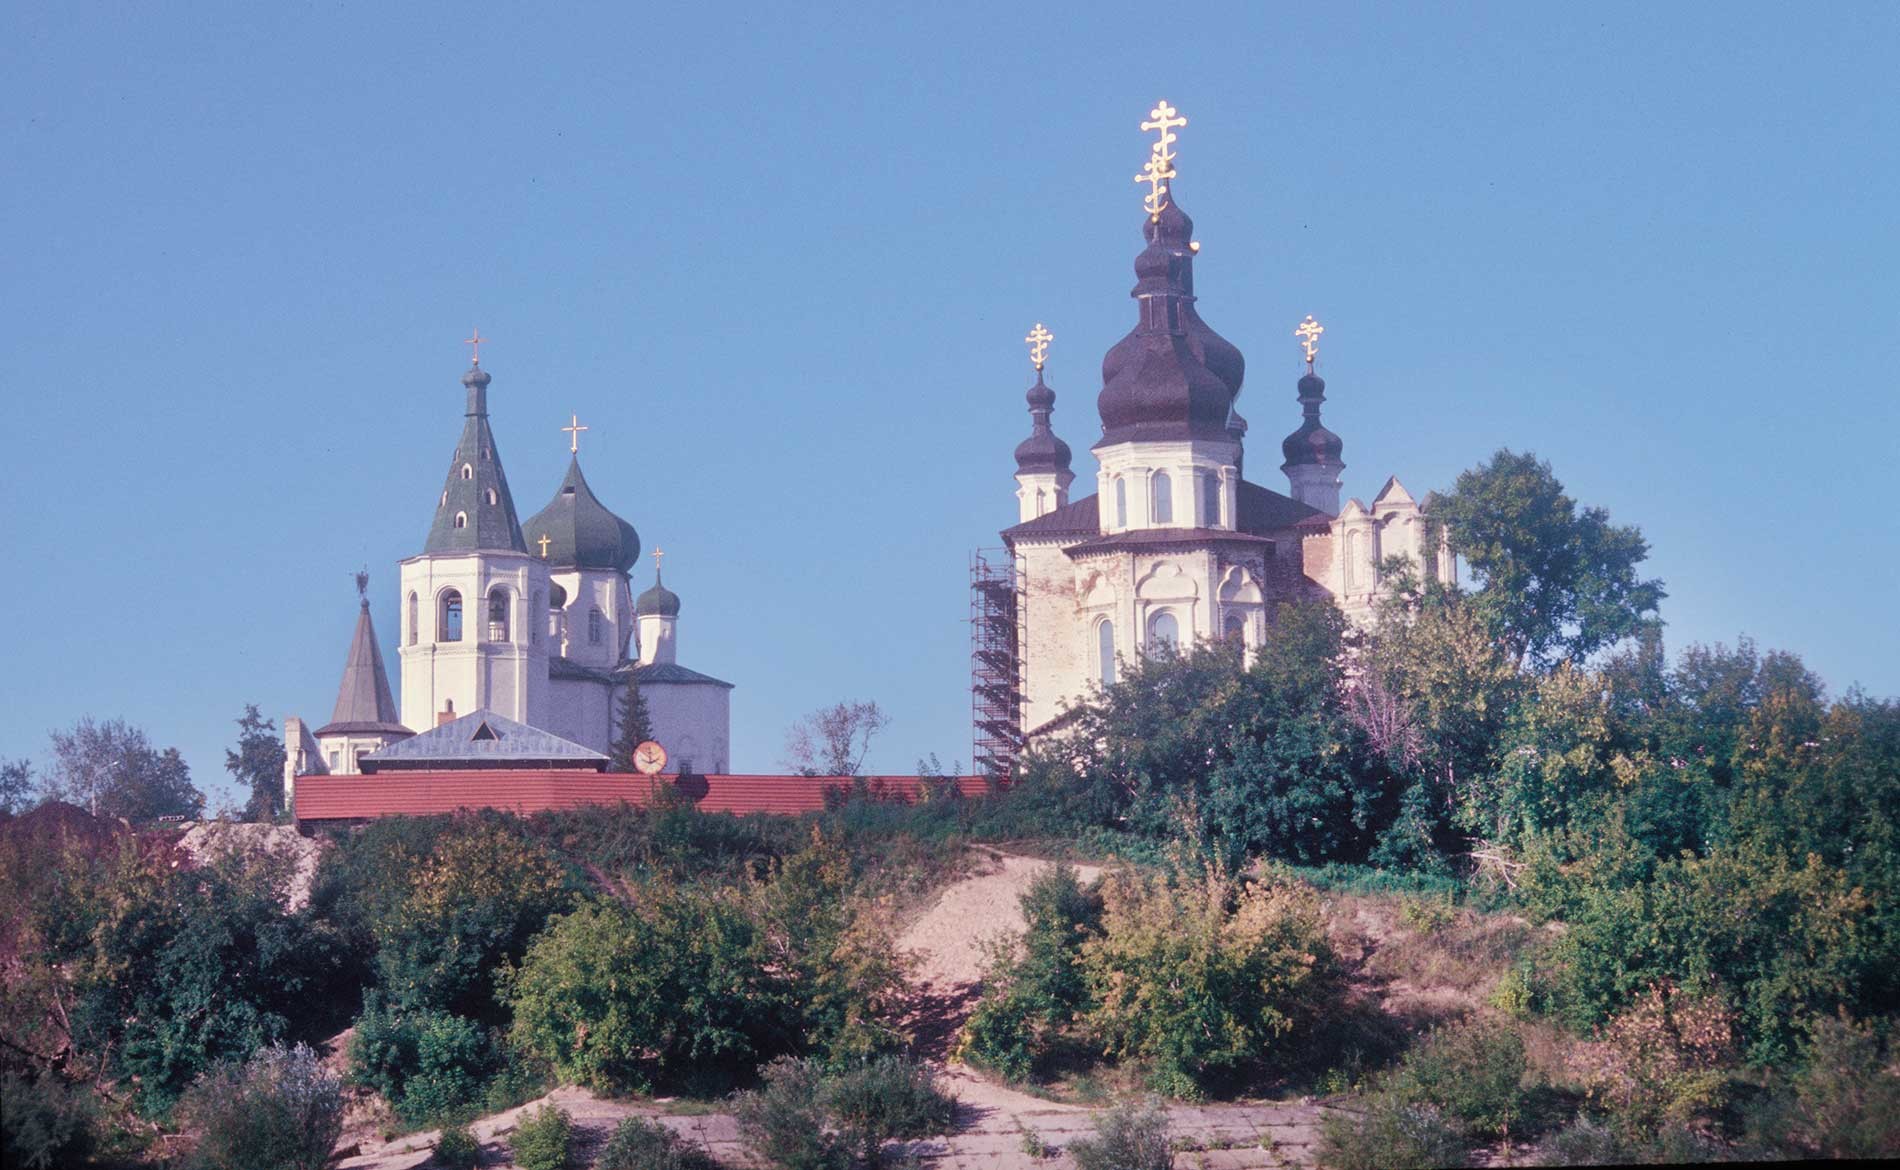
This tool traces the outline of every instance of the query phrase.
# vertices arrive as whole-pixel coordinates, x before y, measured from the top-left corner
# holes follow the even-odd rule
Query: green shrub
[[[780,1058],[765,1067],[761,1089],[738,1094],[734,1099],[734,1111],[742,1136],[768,1164],[787,1170],[849,1170],[851,1155],[842,1137],[831,1131],[823,1099],[824,1069],[815,1061]]]
[[[991,980],[997,976],[1007,977],[1005,972],[999,971],[986,980],[986,990],[965,1024],[956,1053],[957,1059],[992,1071],[1010,1082],[1024,1082],[1032,1077],[1042,1047],[1038,1030],[1027,1006],[1008,986],[993,986]]]
[[[277,1044],[259,1051],[244,1065],[223,1065],[191,1088],[181,1104],[186,1118],[202,1132],[195,1161],[206,1170],[322,1170],[342,1130],[343,1103],[340,1083],[309,1047],[300,1044],[290,1049]]]
[[[440,1011],[397,1012],[382,1008],[374,996],[357,1021],[348,1051],[351,1079],[381,1093],[404,1122],[419,1126],[464,1113],[484,1102],[487,1087],[501,1062],[486,1030],[473,1020]]]
[[[1318,1154],[1319,1164],[1327,1170],[1408,1170],[1466,1165],[1467,1148],[1459,1127],[1445,1118],[1438,1108],[1428,1103],[1410,1102],[1383,1091],[1364,1100],[1361,1112],[1340,1111],[1328,1114],[1322,1123]]]
[[[1284,1067],[1298,1052],[1288,1035],[1310,1029],[1337,998],[1330,947],[1316,897],[1304,886],[1236,881],[1212,869],[1198,876],[1178,872],[1172,879],[1138,874],[1113,874],[1104,882],[1103,934],[1082,943],[1083,965],[1094,1001],[1085,1025],[1110,1056],[1148,1066],[1154,1087],[1170,1095],[1197,1098],[1211,1085],[1246,1070]]]
[[[1156,1103],[1150,1102],[1140,1106],[1122,1105],[1099,1114],[1094,1118],[1095,1136],[1075,1139],[1068,1146],[1077,1170],[1171,1170],[1173,1159],[1169,1122],[1166,1112]]]
[[[1792,1158],[1892,1159],[1900,1155],[1900,1078],[1893,1075],[1874,1028],[1842,1017],[1818,1019],[1812,1026],[1805,1067],[1779,1083],[1749,1111],[1748,1128],[1752,1143],[1773,1156]]]
[[[443,1170],[473,1170],[481,1164],[481,1146],[467,1125],[444,1128],[434,1148],[432,1165]]]
[[[544,1105],[533,1113],[525,1116],[508,1139],[514,1162],[520,1170],[564,1170],[569,1161],[571,1136],[571,1119],[566,1111],[551,1105]]]
[[[766,1066],[762,1088],[736,1096],[734,1109],[743,1135],[766,1160],[787,1170],[840,1170],[853,1164],[854,1157],[869,1166],[879,1165],[886,1141],[945,1133],[954,1121],[955,1101],[938,1089],[929,1068],[907,1057],[886,1055],[836,1073],[828,1073],[816,1060],[781,1058]]]
[[[595,1170],[718,1170],[718,1164],[704,1151],[690,1144],[664,1125],[638,1117],[629,1117],[621,1122],[614,1130],[595,1165]]]
[[[1461,1125],[1472,1135],[1506,1135],[1520,1117],[1524,1101],[1522,1082],[1528,1064],[1524,1044],[1516,1031],[1504,1025],[1478,1022],[1437,1029],[1409,1054],[1386,1086],[1401,1101],[1434,1105],[1445,1120]]]
[[[30,1080],[10,1072],[0,1082],[0,1149],[4,1149],[4,1164],[24,1170],[56,1170],[83,1162],[94,1149],[97,1120],[97,1103],[85,1089],[67,1084],[50,1073]]]
[[[1040,873],[1021,900],[1027,927],[1020,943],[1003,943],[990,957],[983,980],[985,990],[961,1036],[957,1056],[1013,1081],[1028,1081],[1056,1034],[1092,1005],[1082,961],[1082,943],[1100,934],[1103,905],[1100,895],[1083,888],[1073,867],[1063,862]]]
[[[917,1138],[947,1132],[955,1121],[956,1101],[938,1088],[930,1068],[908,1057],[885,1055],[835,1074],[825,1081],[822,1097],[828,1117],[850,1147],[866,1164],[877,1164],[884,1143],[891,1140]]]
[[[512,1036],[520,1049],[550,1064],[560,1078],[605,1091],[641,1090],[695,1076],[702,1082],[745,1074],[777,1038],[784,1002],[781,986],[765,971],[754,921],[734,893],[653,884],[637,891],[637,905],[595,901],[555,920],[534,942],[507,984],[514,1012]]]

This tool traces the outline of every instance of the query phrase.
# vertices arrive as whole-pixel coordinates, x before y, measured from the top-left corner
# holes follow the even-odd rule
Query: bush
[[[1037,877],[1021,900],[1027,927],[1019,945],[1004,942],[992,954],[983,978],[984,996],[973,1011],[961,1037],[957,1056],[1015,1081],[1028,1081],[1054,1036],[1091,1005],[1080,951],[1085,940],[1099,935],[1103,904],[1100,895],[1083,888],[1073,867],[1063,863],[1050,868]]]
[[[636,891],[637,906],[595,901],[555,920],[532,945],[507,984],[514,1015],[512,1035],[521,1050],[549,1063],[560,1078],[605,1091],[646,1090],[661,1082],[743,1075],[775,1041],[784,996],[762,965],[754,923],[737,897],[727,892],[676,888],[655,883]]]
[[[1096,1133],[1093,1138],[1079,1138],[1070,1143],[1069,1152],[1078,1170],[1171,1170],[1173,1159],[1168,1117],[1158,1104],[1150,1102],[1142,1106],[1123,1105],[1099,1114],[1094,1120]]]
[[[954,1122],[956,1101],[938,1088],[930,1068],[910,1058],[887,1055],[848,1069],[827,1079],[821,1095],[828,1115],[847,1143],[865,1163],[875,1165],[885,1141],[922,1137],[947,1132]]]
[[[1113,875],[1104,882],[1104,935],[1082,943],[1083,965],[1095,1003],[1085,1023],[1110,1056],[1147,1064],[1157,1090],[1196,1099],[1212,1084],[1247,1069],[1279,1067],[1294,1058],[1291,1044],[1281,1049],[1288,1034],[1312,1027],[1337,996],[1330,951],[1316,896],[1302,886],[1236,881],[1211,867],[1197,877],[1178,872],[1171,878],[1129,874]]]
[[[1892,1074],[1873,1028],[1843,1017],[1821,1019],[1813,1025],[1806,1066],[1772,1092],[1749,1116],[1750,1137],[1762,1148],[1780,1157],[1813,1158],[1891,1159],[1900,1156],[1900,1078]]]
[[[1406,1170],[1466,1165],[1466,1145],[1458,1126],[1448,1121],[1437,1107],[1427,1103],[1411,1102],[1382,1091],[1365,1100],[1363,1113],[1331,1113],[1323,1120],[1318,1155],[1320,1165],[1328,1170]]]
[[[571,1134],[571,1118],[565,1111],[551,1105],[544,1105],[533,1113],[525,1116],[508,1140],[517,1167],[521,1170],[564,1170],[569,1161]]]
[[[348,1052],[352,1079],[381,1093],[405,1123],[423,1125],[461,1114],[482,1102],[488,1084],[501,1061],[485,1029],[473,1020],[439,1011],[400,1013],[382,1008],[373,997],[357,1021]]]
[[[854,1157],[871,1166],[879,1165],[885,1141],[947,1132],[954,1120],[955,1101],[938,1089],[929,1068],[907,1057],[884,1056],[832,1075],[816,1060],[781,1058],[766,1066],[762,1089],[737,1096],[734,1109],[743,1135],[769,1163],[791,1170],[840,1170],[853,1164]]]
[[[4,1149],[4,1165],[25,1170],[56,1170],[82,1162],[94,1150],[97,1115],[96,1101],[82,1088],[71,1086],[49,1073],[30,1080],[9,1072],[0,1083],[0,1149]]]
[[[1401,1101],[1434,1105],[1446,1120],[1462,1125],[1472,1135],[1506,1135],[1519,1118],[1523,1105],[1522,1081],[1527,1067],[1525,1045],[1514,1029],[1498,1024],[1469,1023],[1433,1031],[1405,1060],[1391,1078],[1387,1089]]]
[[[691,1145],[664,1125],[638,1117],[629,1117],[621,1122],[614,1130],[595,1165],[595,1170],[718,1170],[718,1164],[702,1150]]]
[[[1602,1030],[1602,1041],[1592,1047],[1591,1090],[1610,1110],[1611,1120],[1636,1141],[1670,1123],[1686,1123],[1725,1104],[1731,1065],[1736,1055],[1733,1038],[1734,1015],[1718,993],[1688,994],[1662,983],[1631,1008],[1619,1014]]]
[[[339,1079],[328,1071],[310,1048],[300,1044],[290,1049],[277,1044],[259,1051],[244,1065],[223,1065],[191,1088],[182,1102],[186,1118],[202,1131],[196,1161],[207,1170],[322,1170],[342,1130],[343,1104]]]
[[[769,1164],[787,1170],[848,1170],[852,1158],[842,1138],[829,1130],[822,1094],[824,1077],[822,1067],[815,1061],[781,1058],[766,1066],[761,1089],[739,1094],[734,1098],[734,1110],[742,1136]]]
[[[432,1164],[442,1170],[473,1170],[481,1164],[481,1145],[467,1126],[458,1126],[444,1129],[434,1148]]]

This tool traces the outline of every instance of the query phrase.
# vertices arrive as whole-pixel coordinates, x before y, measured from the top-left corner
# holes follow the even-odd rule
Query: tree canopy
[[[154,750],[144,732],[118,719],[96,722],[87,716],[66,731],[52,732],[54,763],[45,785],[47,796],[76,803],[98,816],[119,817],[136,822],[153,820],[163,816],[195,817],[203,812],[205,796],[191,784],[188,768],[177,749]]]

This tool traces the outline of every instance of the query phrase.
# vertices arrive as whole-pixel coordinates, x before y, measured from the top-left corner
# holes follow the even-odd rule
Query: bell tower
[[[467,394],[463,428],[453,454],[422,553],[400,563],[402,722],[416,732],[429,730],[447,703],[463,714],[482,707],[533,727],[544,724],[548,677],[545,611],[533,613],[535,599],[548,596],[548,566],[528,552],[489,423],[486,394],[492,377],[479,366],[479,334],[470,339],[477,356],[461,380]]]

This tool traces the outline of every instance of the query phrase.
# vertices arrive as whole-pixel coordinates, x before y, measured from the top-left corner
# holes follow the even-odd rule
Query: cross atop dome
[[[471,364],[479,367],[479,348],[481,343],[488,339],[481,337],[478,327],[472,331],[471,337],[464,340],[464,344],[469,344],[472,348]]]
[[[1161,100],[1140,127],[1144,131],[1155,131],[1159,134],[1141,174],[1134,177],[1135,182],[1149,184],[1150,190],[1142,202],[1152,221],[1158,221],[1161,214],[1169,205],[1166,198],[1169,189],[1166,183],[1177,175],[1172,165],[1175,154],[1170,148],[1177,138],[1172,129],[1187,125],[1187,119],[1165,101]]]
[[[1306,363],[1310,372],[1314,365],[1318,350],[1318,338],[1325,331],[1323,326],[1309,313],[1303,321],[1294,331],[1294,335],[1300,338]]]
[[[1036,371],[1040,374],[1046,362],[1049,342],[1053,340],[1053,335],[1039,321],[1024,339],[1029,346],[1030,359]]]

